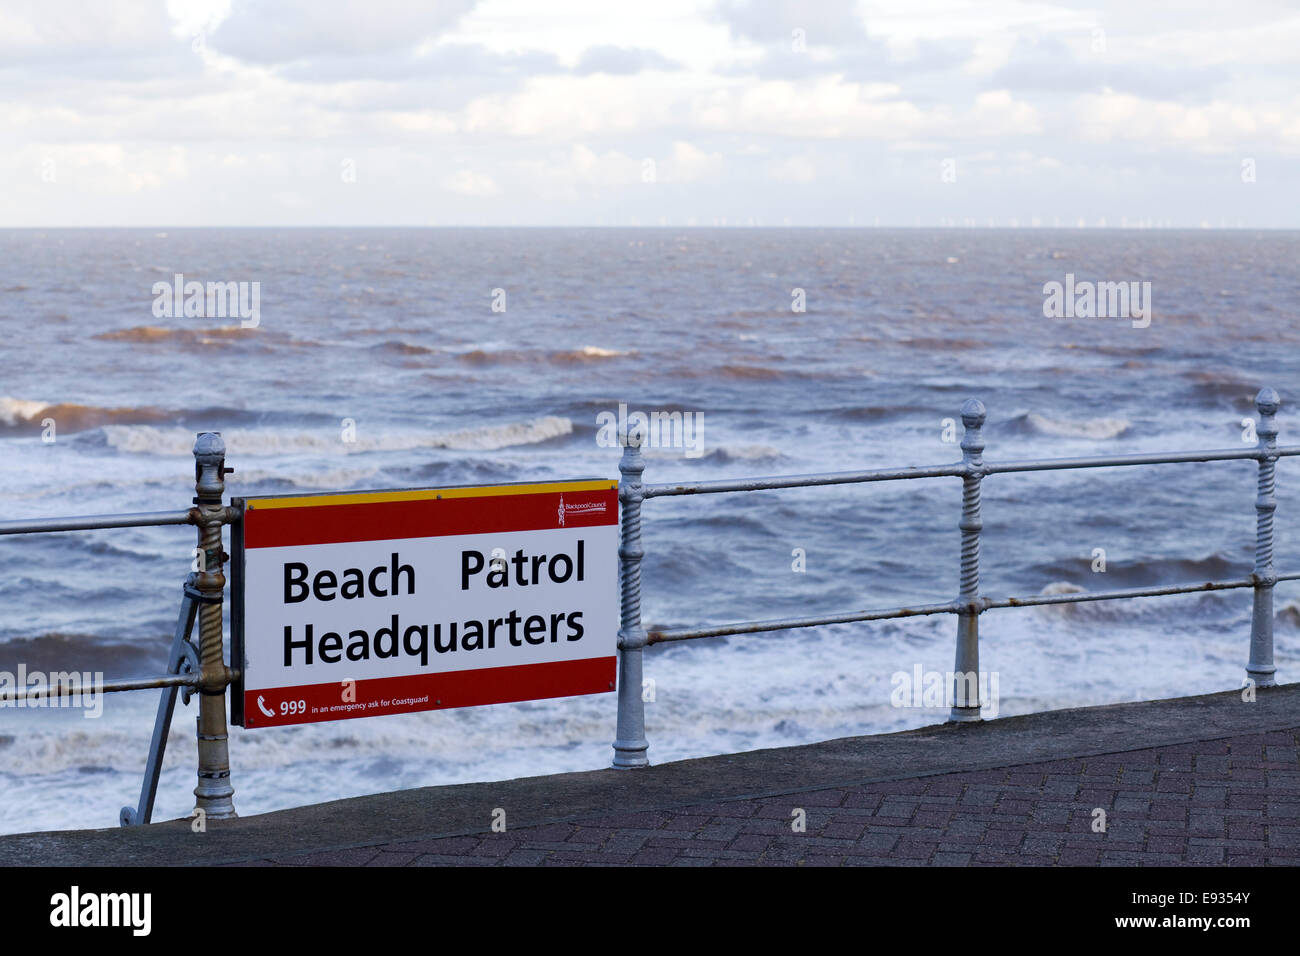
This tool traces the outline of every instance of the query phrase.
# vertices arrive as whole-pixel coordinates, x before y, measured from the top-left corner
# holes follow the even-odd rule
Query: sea
[[[648,447],[644,481],[687,481],[956,462],[963,400],[987,405],[986,461],[1240,446],[1253,440],[1254,395],[1267,385],[1281,393],[1280,444],[1300,441],[1300,232],[1243,230],[674,228],[209,229],[0,230],[0,520],[189,508],[196,431],[224,433],[231,496],[616,477],[620,449],[599,438],[602,412],[683,412],[699,424],[698,448]],[[643,610],[647,627],[669,628],[949,601],[959,588],[959,478],[655,499],[645,502]],[[944,721],[948,709],[898,699],[899,676],[953,670],[956,620],[945,616],[810,628],[655,646],[646,651],[648,753],[652,763],[920,727]],[[1256,463],[1240,461],[990,476],[984,483],[981,592],[992,597],[1202,581],[1249,574],[1254,553]],[[242,815],[396,789],[608,767],[617,711],[612,693],[230,733],[235,807]],[[1248,654],[1251,593],[1240,590],[1054,607],[991,610],[981,617],[981,667],[997,677],[997,716],[1240,689]],[[196,538],[184,526],[0,537],[0,672],[74,670],[123,677],[162,673]],[[79,709],[0,707],[0,833],[111,826],[137,798],[159,692],[109,694],[98,719]],[[1046,285],[1070,282],[1150,282],[1150,321],[1045,315]],[[158,310],[155,284],[185,281],[259,283],[258,324]],[[154,819],[187,816],[194,804],[196,704],[176,706]],[[1277,567],[1300,571],[1300,461],[1278,462]],[[1300,585],[1282,583],[1276,593],[1276,659],[1280,680],[1300,678]]]

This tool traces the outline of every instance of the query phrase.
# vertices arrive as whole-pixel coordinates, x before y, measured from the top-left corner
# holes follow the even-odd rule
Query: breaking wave
[[[0,424],[9,428],[32,427],[40,426],[46,418],[54,420],[58,429],[65,432],[75,432],[110,424],[138,424],[176,420],[177,416],[164,410],[147,407],[106,408],[69,403],[50,404],[36,400],[28,400],[0,397]]]
[[[239,326],[226,326],[204,329],[168,328],[152,326],[139,326],[110,331],[97,334],[92,338],[102,341],[117,341],[133,343],[180,342],[192,344],[201,342],[209,343],[234,339],[253,331]]]
[[[1198,558],[1164,557],[1143,558],[1129,562],[1109,561],[1104,573],[1093,573],[1090,568],[1092,558],[1080,559],[1072,564],[1065,562],[1054,562],[1034,569],[1041,575],[1061,579],[1051,587],[1066,588],[1065,579],[1072,576],[1098,583],[1097,588],[1140,587],[1195,583],[1244,577],[1251,572],[1249,559],[1235,560],[1225,554],[1213,553]],[[1044,593],[1069,593],[1064,590]]]
[[[624,357],[633,353],[592,346],[585,346],[578,349],[550,351],[472,349],[455,356],[461,361],[476,365],[503,364],[579,364],[606,359]]]
[[[1169,622],[1171,615],[1188,616],[1187,604],[1177,611],[1171,601],[1195,601],[1198,613],[1222,613],[1225,592],[1192,592],[1178,596],[1163,596],[1100,600],[1037,606],[1032,609],[1041,614],[1060,616],[1075,620],[1096,622],[1105,621],[1135,623],[1140,621]],[[1072,594],[1080,594],[1092,590],[1067,581],[1058,581],[1047,585],[1039,593],[1044,596]]]
[[[725,379],[754,380],[770,380],[782,378],[785,374],[774,369],[758,366],[738,364],[728,364],[720,367],[707,374],[711,374]]]
[[[1192,382],[1190,390],[1197,401],[1206,405],[1218,407],[1228,407],[1245,410],[1253,408],[1255,396],[1259,390],[1259,384],[1216,372],[1196,372],[1189,376]]]
[[[756,463],[761,462],[774,463],[784,460],[786,456],[778,449],[761,445],[748,445],[744,446],[725,446],[714,449],[696,460],[716,464],[721,464],[737,462]]]
[[[151,345],[174,345],[186,348],[256,344],[259,348],[270,345],[289,346],[316,346],[322,343],[304,339],[297,339],[283,332],[275,332],[259,327],[245,328],[239,325],[205,328],[173,328],[153,326],[138,326],[99,333],[92,337],[98,341]]]
[[[298,488],[322,490],[332,490],[353,488],[365,481],[378,478],[382,470],[372,467],[316,469],[300,473],[288,474],[282,469],[243,469],[238,476],[240,486],[264,485],[288,488]]]
[[[437,353],[436,349],[431,348],[398,340],[389,340],[369,347],[372,351],[382,351],[400,355],[423,355]]]
[[[1017,417],[1012,423],[1013,428],[1025,433],[1094,440],[1106,440],[1118,437],[1128,431],[1132,422],[1121,418],[1096,418],[1077,421],[1051,418],[1035,413],[1028,413]]]
[[[104,407],[71,403],[48,403],[43,401],[0,397],[0,429],[27,430],[40,427],[46,418],[54,419],[59,434],[83,432],[115,426],[148,425],[163,423],[178,426],[206,426],[215,421],[225,424],[246,423],[259,423],[266,417],[262,412],[245,409],[217,406],[184,411],[147,406]]]
[[[1288,601],[1275,615],[1275,624],[1294,630],[1300,630],[1300,604],[1295,601]]]
[[[128,642],[107,640],[101,635],[54,632],[30,638],[17,638],[0,642],[0,665],[12,671],[20,661],[30,671],[56,672],[61,671],[99,671],[110,677],[144,673],[151,667],[165,667],[170,643],[170,635],[160,633],[155,642]]]
[[[571,434],[574,426],[570,418],[546,416],[525,421],[437,434],[407,433],[368,435],[362,430],[353,441],[343,442],[337,428],[308,431],[270,429],[253,431],[233,430],[223,433],[229,455],[258,455],[273,456],[288,453],[333,455],[431,448],[490,451],[514,446],[535,444]],[[182,428],[162,428],[146,425],[124,426],[111,425],[103,429],[109,447],[125,453],[185,456],[191,455],[194,442],[193,433]]]

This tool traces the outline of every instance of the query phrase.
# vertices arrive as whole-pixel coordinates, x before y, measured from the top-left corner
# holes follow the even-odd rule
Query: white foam
[[[4,397],[0,397],[0,418],[5,424],[12,426],[32,420],[38,413],[50,406],[47,402]]]
[[[358,483],[379,475],[380,469],[372,467],[352,468],[312,469],[291,473],[282,468],[266,469],[244,469],[237,475],[241,483],[253,484],[264,481],[287,481],[297,487],[331,490],[355,487]]]
[[[1054,419],[1035,413],[1028,413],[1027,422],[1038,432],[1049,435],[1100,440],[1115,438],[1129,429],[1132,423],[1123,418],[1099,418],[1076,421]]]
[[[1083,593],[1085,589],[1070,582],[1058,581],[1047,585],[1040,591],[1040,595],[1047,596]]]
[[[276,456],[291,453],[334,455],[373,451],[399,451],[423,448],[484,451],[537,443],[572,433],[573,425],[570,419],[558,416],[546,416],[525,421],[451,432],[423,434],[414,432],[371,434],[359,426],[354,441],[342,441],[340,430],[335,428],[315,430],[260,429],[255,431],[234,430],[223,432],[229,456],[250,455]],[[139,425],[115,426],[104,426],[107,443],[114,449],[127,453],[178,456],[191,456],[194,441],[193,431],[185,428]]]
[[[757,460],[783,457],[782,452],[778,449],[771,446],[753,444],[755,445],[724,445],[717,449],[725,458],[737,460]]]

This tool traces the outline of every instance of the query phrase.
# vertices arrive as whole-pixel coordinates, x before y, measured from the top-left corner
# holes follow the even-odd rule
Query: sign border
[[[499,496],[530,493],[527,489],[538,489],[538,493],[557,490],[556,486],[589,485],[594,487],[572,490],[618,490],[618,478],[581,478],[550,481],[533,480],[482,485],[467,484],[430,488],[399,488],[298,494],[230,497],[231,505],[238,515],[230,524],[231,534],[230,584],[231,588],[231,666],[237,662],[237,672],[230,685],[230,722],[236,726],[245,727],[244,696],[244,679],[246,670],[244,605],[245,557],[244,517],[250,503],[269,509],[424,500],[444,497],[455,498]],[[622,517],[616,514],[616,526]]]

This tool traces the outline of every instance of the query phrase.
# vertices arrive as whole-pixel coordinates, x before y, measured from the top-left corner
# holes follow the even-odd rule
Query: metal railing
[[[980,721],[979,681],[963,677],[979,673],[979,616],[987,610],[1253,588],[1254,597],[1247,679],[1260,687],[1275,683],[1273,656],[1273,588],[1279,580],[1300,580],[1300,572],[1277,574],[1274,568],[1275,465],[1279,458],[1300,455],[1300,446],[1278,447],[1275,416],[1281,403],[1277,391],[1264,387],[1255,398],[1259,416],[1254,447],[1234,449],[993,462],[983,460],[986,407],[974,398],[962,404],[962,462],[946,465],[744,479],[643,484],[642,431],[633,430],[625,437],[620,469],[621,539],[620,543],[621,625],[619,632],[618,714],[613,764],[617,769],[648,766],[644,702],[642,696],[644,647],[653,644],[843,623],[946,614],[958,615],[951,722]],[[943,603],[854,611],[786,619],[751,621],[696,628],[647,631],[641,617],[642,503],[650,498],[932,478],[957,477],[962,480],[960,583],[958,597]],[[1256,551],[1253,573],[1240,579],[1103,591],[990,598],[980,594],[981,485],[985,476],[1012,473],[1233,460],[1258,460]]]
[[[960,410],[964,427],[961,462],[950,465],[683,483],[643,484],[642,432],[627,434],[620,463],[620,627],[618,631],[617,725],[613,766],[623,768],[648,766],[642,691],[643,649],[651,644],[842,623],[943,614],[958,615],[953,721],[981,720],[978,681],[972,699],[961,675],[979,671],[979,616],[988,609],[1071,603],[1246,588],[1255,589],[1247,678],[1261,686],[1274,684],[1272,588],[1280,580],[1300,580],[1300,572],[1277,574],[1273,567],[1274,476],[1277,459],[1300,454],[1300,446],[1278,447],[1275,417],[1280,402],[1276,391],[1265,388],[1257,395],[1257,445],[1244,449],[996,462],[983,461],[985,408],[978,400],[967,401]],[[642,502],[650,498],[904,480],[955,476],[962,479],[960,586],[956,599],[940,603],[683,629],[646,631],[641,619]],[[1257,531],[1254,573],[1239,579],[1198,584],[993,599],[979,594],[981,510],[981,482],[993,474],[1242,459],[1258,460]],[[200,432],[194,447],[196,497],[188,510],[0,521],[0,535],[179,525],[194,525],[198,531],[197,568],[186,580],[165,675],[104,681],[98,692],[162,689],[138,804],[120,811],[122,826],[149,823],[177,694],[187,703],[194,692],[201,696],[197,721],[198,764],[195,808],[211,820],[235,817],[229,758],[225,692],[238,674],[225,664],[222,612],[225,586],[222,527],[240,519],[238,509],[224,505],[225,447],[219,432]],[[60,685],[0,693],[0,703],[73,695],[75,688]],[[190,639],[197,620],[199,631],[197,644]]]
[[[185,511],[32,519],[0,522],[0,535],[194,524],[198,530],[198,547],[194,550],[199,570],[189,575],[182,588],[182,601],[166,673],[161,676],[105,681],[94,689],[101,693],[162,688],[138,804],[121,808],[119,820],[124,827],[149,823],[178,691],[186,704],[195,691],[200,695],[197,729],[198,764],[195,808],[210,820],[236,817],[230,775],[225,691],[236,675],[224,662],[222,607],[225,587],[224,562],[229,558],[222,546],[222,526],[237,519],[236,511],[223,505],[225,467],[225,446],[219,432],[199,433],[194,447],[196,492],[192,507]],[[0,695],[0,703],[75,695],[81,689],[60,683],[52,687],[27,689]],[[200,626],[197,647],[190,639],[196,618]]]

